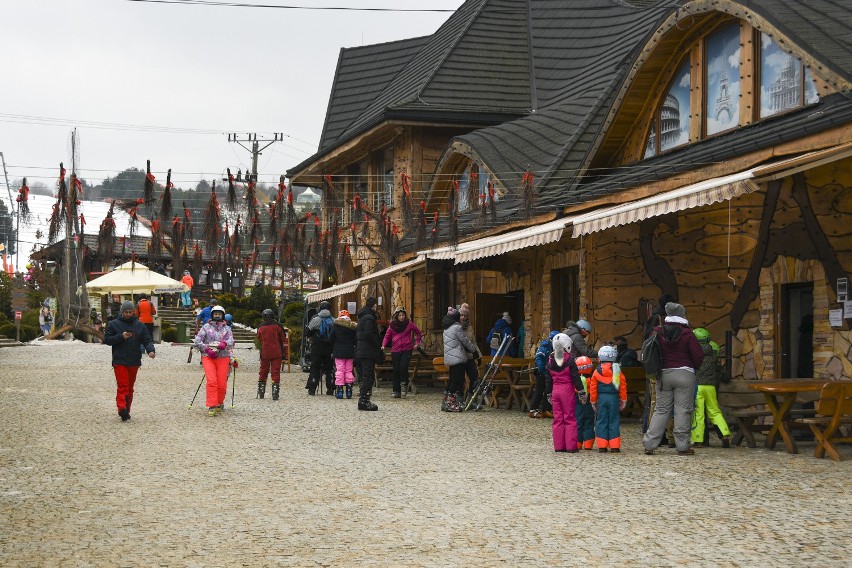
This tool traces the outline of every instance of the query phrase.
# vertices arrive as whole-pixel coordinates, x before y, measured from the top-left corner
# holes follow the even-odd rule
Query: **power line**
[[[348,11],[381,12],[422,13],[455,13],[457,9],[411,8],[387,8],[365,7],[321,6],[311,6],[268,4],[256,4],[215,0],[122,0],[127,2],[164,4],[210,6],[273,9],[300,10],[323,11]]]

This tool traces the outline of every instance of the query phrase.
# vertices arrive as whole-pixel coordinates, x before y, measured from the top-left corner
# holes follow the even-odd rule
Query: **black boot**
[[[352,384],[346,384],[345,387],[345,395],[346,399],[350,399],[352,398],[353,388]]]
[[[257,392],[257,398],[262,399],[263,399],[265,395],[266,385],[266,381],[258,381]]]
[[[377,405],[376,405],[370,401],[371,392],[367,391],[366,393],[361,393],[358,403],[358,410],[369,411],[377,411],[378,409]]]
[[[273,382],[272,385],[272,399],[276,401],[279,400],[280,384],[281,383]]]

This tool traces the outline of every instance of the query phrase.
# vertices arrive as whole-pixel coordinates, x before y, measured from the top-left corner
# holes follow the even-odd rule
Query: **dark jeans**
[[[449,377],[447,387],[447,392],[454,394],[461,394],[464,389],[465,372],[467,364],[465,363],[460,363],[460,364],[449,366]]]
[[[323,374],[325,374],[326,387],[334,390],[334,384],[333,361],[331,355],[318,355],[312,354],[310,368],[308,384],[308,390],[315,391],[320,381]]]
[[[533,396],[530,405],[530,410],[552,411],[551,405],[547,400],[545,396],[546,384],[546,380],[544,376],[536,372],[536,382]]]
[[[392,352],[393,378],[393,391],[397,393],[401,393],[401,385],[408,382],[409,365],[412,355],[412,350],[397,352]]]
[[[361,379],[359,394],[360,393],[360,398],[369,400],[374,382],[375,382],[375,373],[376,361],[371,359],[355,359],[359,362]]]
[[[477,384],[479,380],[478,372],[478,368],[475,359],[468,359],[465,367],[465,371],[467,375],[469,383],[469,390],[472,391],[475,389]]]

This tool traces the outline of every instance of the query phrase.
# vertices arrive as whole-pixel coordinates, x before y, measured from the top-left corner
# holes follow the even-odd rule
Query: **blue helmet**
[[[231,323],[233,319],[233,316],[230,314],[226,314],[225,317],[225,321]]]
[[[578,327],[582,330],[585,330],[586,332],[590,332],[592,331],[592,327],[590,323],[586,320],[585,319],[581,319],[576,322],[576,323]]]

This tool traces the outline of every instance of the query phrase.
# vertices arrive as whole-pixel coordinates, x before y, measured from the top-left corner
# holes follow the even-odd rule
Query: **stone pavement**
[[[0,350],[0,565],[5,566],[613,566],[849,566],[852,461],[814,460],[810,443],[797,455],[759,449],[698,449],[696,457],[677,457],[671,449],[643,456],[636,421],[625,423],[623,454],[554,454],[547,420],[532,420],[517,411],[493,410],[456,415],[439,412],[440,391],[432,388],[403,400],[391,399],[387,382],[374,393],[380,412],[357,412],[355,402],[305,394],[303,373],[286,374],[281,401],[255,400],[257,351],[240,350],[235,404],[218,417],[206,417],[202,390],[192,410],[187,407],[202,375],[199,364],[184,364],[188,347],[160,346],[157,359],[143,361],[131,421],[122,424],[116,413],[108,347],[56,340],[46,345]]]

